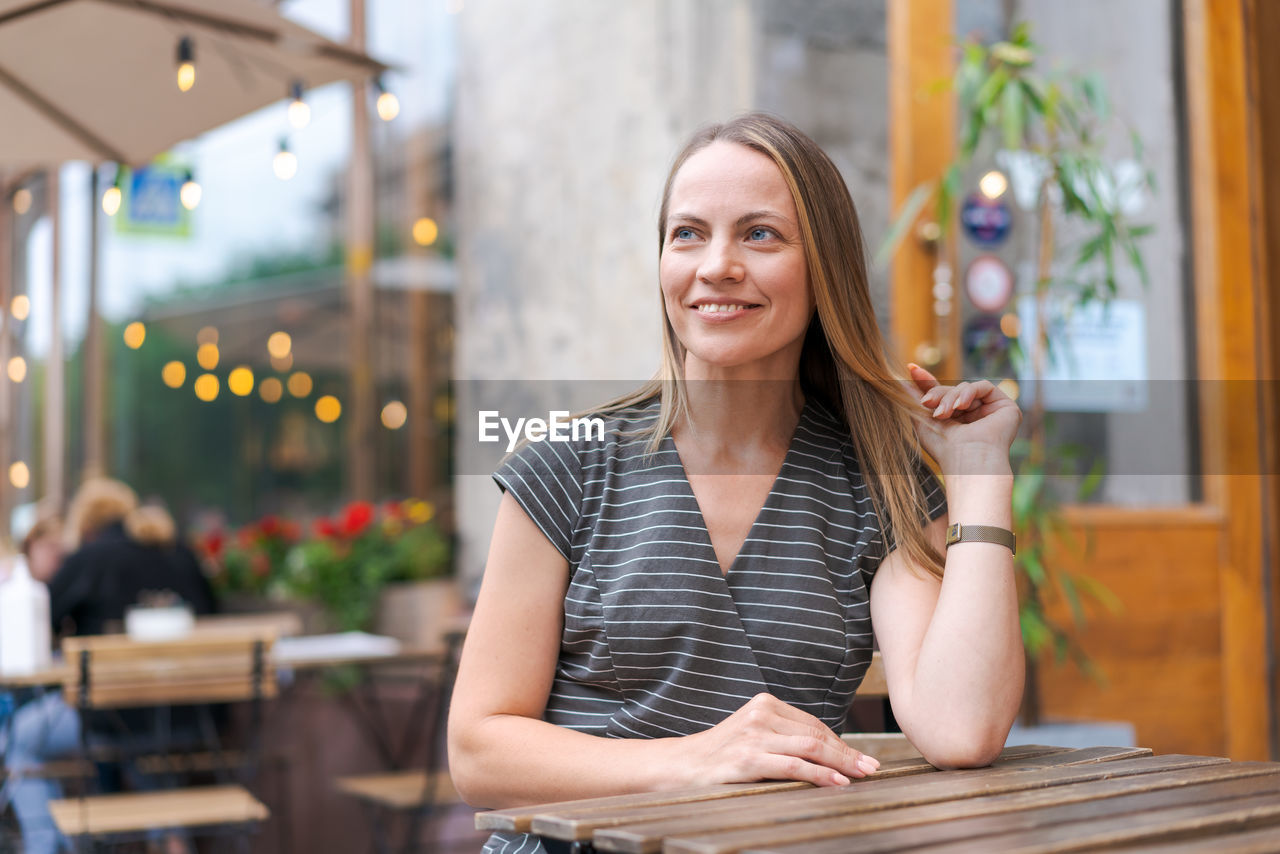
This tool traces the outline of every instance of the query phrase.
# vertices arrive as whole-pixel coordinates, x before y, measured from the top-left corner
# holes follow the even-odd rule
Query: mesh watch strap
[[[956,523],[949,526],[947,533],[946,543],[948,547],[955,543],[970,542],[980,542],[991,543],[1006,546],[1016,555],[1015,536],[1010,530],[994,526],[974,525]]]

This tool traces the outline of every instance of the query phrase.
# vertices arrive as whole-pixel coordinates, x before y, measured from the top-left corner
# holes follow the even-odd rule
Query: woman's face
[[[814,308],[796,207],[779,168],[766,156],[736,143],[716,142],[687,158],[672,184],[659,273],[666,311],[676,335],[686,349],[685,378],[791,379],[796,376],[804,337]]]

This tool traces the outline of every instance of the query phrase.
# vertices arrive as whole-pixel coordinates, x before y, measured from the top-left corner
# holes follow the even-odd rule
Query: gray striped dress
[[[650,738],[687,735],[712,727],[764,690],[840,730],[873,651],[868,588],[892,538],[880,525],[845,426],[809,394],[776,481],[727,575],[722,573],[692,488],[669,435],[654,454],[645,453],[646,437],[630,435],[651,425],[659,413],[656,401],[607,415],[604,440],[529,443],[506,459],[493,478],[512,495],[570,564],[571,580],[564,602],[564,625],[559,660],[544,717],[549,722],[606,738]],[[534,837],[495,833],[484,851],[529,854],[543,850]],[[915,475],[924,479],[930,519],[945,512],[945,494],[923,463]]]

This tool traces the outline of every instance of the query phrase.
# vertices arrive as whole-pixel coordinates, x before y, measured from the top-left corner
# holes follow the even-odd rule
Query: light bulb
[[[376,107],[379,117],[384,121],[391,121],[398,115],[400,108],[399,102],[396,96],[390,92],[384,91],[379,96],[376,103]]]
[[[297,158],[288,149],[286,141],[281,140],[278,151],[273,160],[273,172],[279,180],[290,180],[297,172]]]
[[[102,198],[102,207],[107,216],[111,217],[116,215],[121,207],[122,197],[122,192],[118,186],[112,186],[105,191]]]
[[[183,206],[188,210],[194,210],[200,203],[202,196],[202,188],[200,184],[195,181],[193,177],[189,176],[180,189],[180,200]]]
[[[296,129],[300,130],[306,127],[310,120],[310,107],[303,99],[303,87],[301,82],[295,81],[290,88],[291,100],[288,109],[288,117],[291,125]]]
[[[990,199],[996,199],[1005,193],[1008,186],[1008,182],[1004,174],[996,170],[992,170],[983,175],[979,182],[979,188],[983,195]]]
[[[187,92],[194,86],[196,73],[194,61],[194,50],[192,40],[188,37],[184,37],[179,40],[177,51],[177,84],[180,92]]]

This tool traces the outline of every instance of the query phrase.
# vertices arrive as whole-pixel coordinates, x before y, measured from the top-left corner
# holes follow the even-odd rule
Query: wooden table
[[[1216,854],[1280,851],[1280,763],[1231,762],[1224,758],[1181,755],[1154,756],[1148,749],[1099,747],[1079,750],[1039,746],[1009,747],[991,768],[941,772],[918,760],[885,761],[877,774],[839,788],[815,788],[803,783],[738,784],[594,799],[480,813],[476,818],[477,829],[528,832],[577,843],[575,849],[651,854],[729,854],[735,852],[790,854],[838,854],[922,849],[941,852],[1025,852],[1095,850],[1102,848],[1153,851],[1212,851]]]

